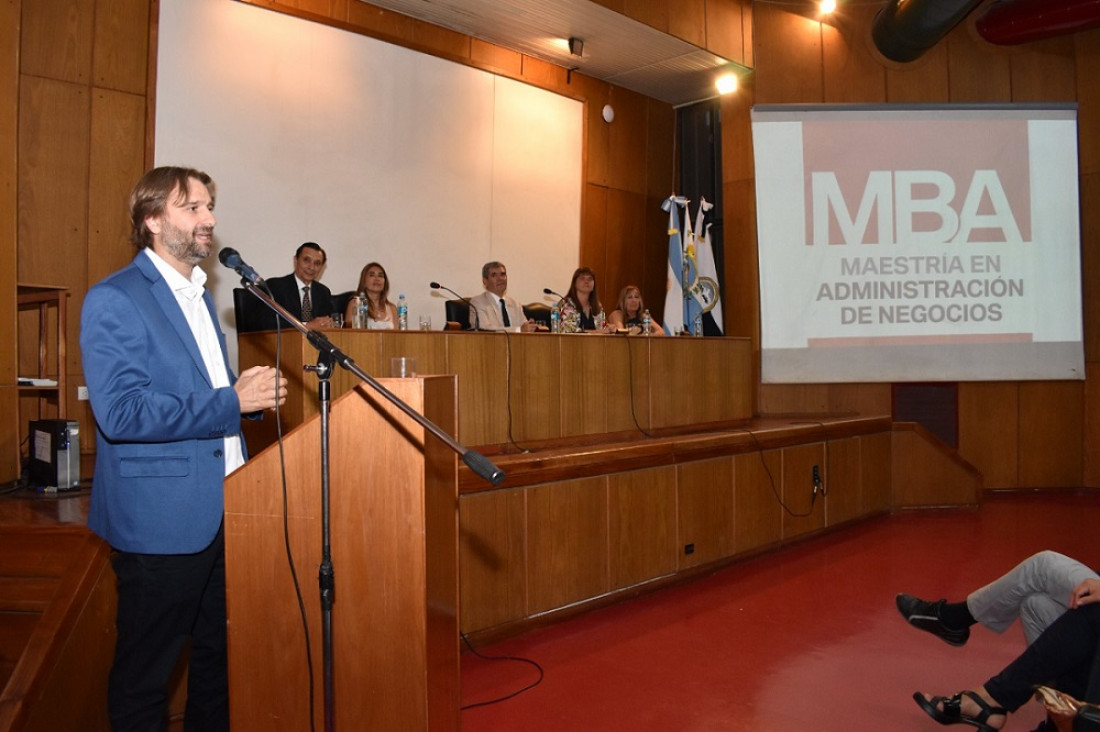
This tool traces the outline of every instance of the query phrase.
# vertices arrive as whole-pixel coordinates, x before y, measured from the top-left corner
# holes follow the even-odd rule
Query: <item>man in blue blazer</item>
[[[285,384],[272,367],[253,367],[235,379],[227,363],[225,344],[199,262],[210,255],[213,245],[215,187],[209,176],[192,168],[162,167],[146,172],[130,194],[131,238],[139,250],[132,263],[90,288],[82,309],[80,341],[90,400],[97,426],[97,452],[88,526],[116,549],[111,559],[118,581],[117,645],[109,682],[108,705],[114,730],[164,729],[169,679],[187,639],[192,640],[185,725],[187,729],[228,730],[223,521],[223,478],[245,462],[245,449],[240,434],[240,417],[285,401]]]

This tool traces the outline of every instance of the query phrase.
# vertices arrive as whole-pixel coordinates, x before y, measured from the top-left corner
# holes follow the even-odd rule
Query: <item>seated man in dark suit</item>
[[[297,248],[293,262],[295,272],[282,277],[271,278],[266,281],[274,300],[302,322],[311,330],[332,327],[332,299],[330,289],[316,280],[324,269],[327,259],[324,250],[315,242],[305,242]],[[275,329],[275,313],[268,312],[261,315],[266,323],[262,329]],[[283,327],[289,325],[284,322]]]

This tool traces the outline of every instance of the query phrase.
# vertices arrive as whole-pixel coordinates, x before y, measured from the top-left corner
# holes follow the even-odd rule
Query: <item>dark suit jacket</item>
[[[154,554],[195,553],[212,542],[222,522],[224,469],[223,436],[241,433],[240,403],[232,387],[213,388],[195,339],[171,290],[148,256],[142,251],[131,264],[90,288],[82,308],[80,340],[84,371],[97,428],[97,449],[93,491],[87,525],[113,547],[124,551]],[[203,295],[225,356],[225,335],[221,332],[211,296],[208,291]]]
[[[301,298],[294,274],[265,280],[274,300],[282,306],[296,318],[301,319]],[[250,311],[246,321],[250,324],[250,330],[270,330],[275,328],[275,313],[254,298],[249,303]],[[313,308],[313,317],[331,316],[332,312],[332,301],[331,290],[321,283],[314,280],[311,286],[311,297]],[[285,320],[281,327],[289,327]]]

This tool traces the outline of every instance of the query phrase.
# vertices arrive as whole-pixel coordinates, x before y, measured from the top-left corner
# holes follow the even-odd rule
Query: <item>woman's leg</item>
[[[1015,660],[983,686],[992,698],[1011,711],[1015,711],[1032,697],[1035,685],[1054,683],[1059,689],[1079,698],[1086,694],[1090,670],[1100,642],[1100,604],[1094,603],[1064,613]]]

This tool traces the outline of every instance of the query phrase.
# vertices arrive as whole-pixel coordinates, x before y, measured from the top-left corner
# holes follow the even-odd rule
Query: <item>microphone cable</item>
[[[505,386],[506,392],[506,429],[508,443],[524,454],[530,454],[532,450],[521,445],[516,441],[513,435],[513,416],[511,394],[512,375],[511,370],[512,365],[511,348],[511,332],[505,329],[506,356],[505,360],[506,370]],[[475,326],[472,332],[477,333],[482,333],[480,326],[480,316],[475,305],[468,299],[434,281],[430,283],[430,288],[434,290],[446,290],[452,293],[467,305],[474,319]]]
[[[813,509],[816,498],[816,489],[814,492],[809,510],[803,513],[793,511],[784,501],[777,488],[774,477],[767,463],[764,453],[764,449],[756,435],[752,430],[745,428],[734,428],[733,431],[746,433],[752,438],[755,448],[768,479],[769,486],[776,501],[786,514],[793,518],[805,518],[810,517],[813,513]]]
[[[537,672],[538,676],[535,681],[515,691],[498,698],[464,705],[460,707],[460,711],[491,705],[511,699],[537,686],[543,681],[545,674],[544,670],[539,663],[531,659],[515,656],[490,656],[482,654],[471,644],[466,634],[460,632],[460,637],[468,649],[479,658],[486,661],[511,661],[531,665]]]
[[[631,339],[628,333],[625,337],[627,345],[628,359],[628,376],[630,399],[631,416],[635,426],[646,438],[655,438],[656,436],[640,425],[636,412],[635,399],[635,388],[633,366],[633,349],[631,345]],[[650,414],[652,414],[652,408],[650,404]]]
[[[831,462],[830,453],[830,444],[827,427],[823,422],[816,420],[804,420],[793,424],[814,424],[821,428],[822,434],[822,440],[824,448],[824,466],[825,476],[829,476],[829,470]],[[815,465],[814,477],[813,475],[814,486],[813,493],[815,499],[819,491],[822,497],[826,497],[828,488],[827,482],[818,472]]]
[[[533,450],[519,444],[515,439],[513,435],[513,416],[511,395],[512,375],[511,337],[513,334],[509,330],[504,330],[506,349],[506,377],[505,381],[506,387],[506,404],[507,418],[506,422],[508,442],[523,454],[531,454]]]
[[[308,681],[308,706],[311,732],[315,729],[315,693],[314,668],[311,638],[304,599],[293,554],[289,532],[288,485],[281,413],[281,407],[276,400],[275,411],[276,429],[282,492],[282,517],[284,545],[296,601],[298,606],[305,647],[305,658]],[[276,313],[276,326],[275,330],[276,344],[275,360],[276,366],[276,394],[278,392],[281,375],[282,336],[282,319]]]
[[[291,544],[289,529],[289,509],[288,486],[281,406],[276,399],[274,411],[282,500],[282,521],[284,548],[301,622],[305,647],[305,658],[308,681],[308,706],[311,732],[315,729],[315,696],[314,669],[311,638],[308,625],[305,603]],[[285,380],[281,373],[283,322],[281,315],[275,312],[275,389],[278,394],[280,382]],[[262,289],[274,300],[274,296],[265,280],[253,285]],[[224,252],[230,250],[223,250],[220,260],[227,266]],[[231,254],[236,254],[235,250],[231,250]]]

